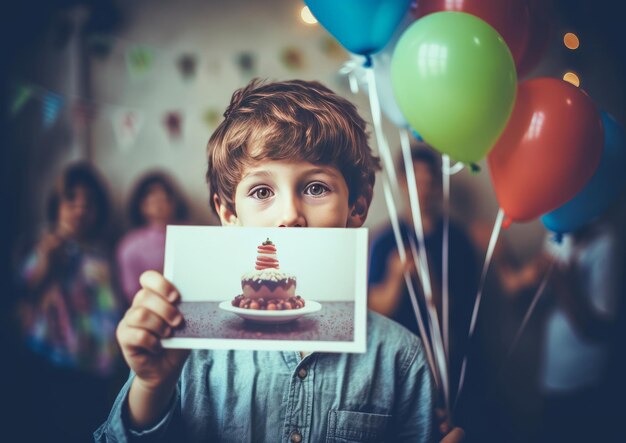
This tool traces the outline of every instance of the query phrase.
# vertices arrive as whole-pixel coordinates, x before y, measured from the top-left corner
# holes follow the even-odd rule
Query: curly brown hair
[[[208,165],[206,176],[211,199],[215,196],[235,214],[234,196],[244,168],[254,162],[265,159],[299,161],[336,166],[345,178],[349,191],[349,205],[362,195],[371,201],[376,171],[381,169],[378,157],[374,156],[369,145],[365,122],[359,115],[354,105],[319,83],[299,80],[269,83],[254,80],[244,88],[235,91],[222,121],[210,138],[207,149]],[[217,213],[215,205],[211,204],[212,209]]]

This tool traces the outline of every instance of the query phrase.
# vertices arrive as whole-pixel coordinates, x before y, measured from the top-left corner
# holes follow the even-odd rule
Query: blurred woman
[[[118,246],[116,255],[120,281],[124,293],[129,303],[140,287],[139,278],[142,273],[147,270],[157,270],[163,273],[166,225],[180,223],[184,223],[187,217],[187,206],[172,179],[162,172],[154,171],[147,174],[137,182],[132,193],[129,204],[129,214],[133,229],[124,236]]]
[[[77,163],[68,167],[58,179],[49,198],[47,211],[48,227],[21,270],[22,295],[19,305],[19,315],[27,352],[29,385],[25,395],[31,394],[36,419],[41,421],[40,431],[47,439],[57,441],[85,441],[107,410],[107,395],[121,362],[115,339],[115,328],[121,316],[122,307],[114,292],[109,261],[102,248],[101,230],[107,225],[108,199],[104,186],[93,169],[85,163]]]

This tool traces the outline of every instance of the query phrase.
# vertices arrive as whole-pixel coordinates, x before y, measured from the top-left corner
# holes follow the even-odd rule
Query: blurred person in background
[[[450,392],[455,393],[463,357],[468,350],[468,334],[472,309],[478,285],[479,269],[477,252],[464,229],[450,219],[449,230],[449,265],[450,361]],[[368,302],[369,308],[393,319],[419,336],[419,330],[404,277],[404,267],[400,260],[392,227],[387,226],[373,238],[369,266],[369,283]],[[419,199],[434,302],[441,319],[442,246],[444,229],[441,205],[442,197],[442,187],[441,166],[438,156],[428,144],[421,142],[416,142],[410,147]],[[408,197],[408,186],[403,158],[398,156],[396,169],[399,173],[400,187],[407,200],[404,213],[400,215],[400,229],[406,248],[410,252],[409,237],[417,244]],[[424,324],[428,325],[425,302],[413,261],[409,258],[406,265],[412,274],[417,292]],[[472,441],[473,425],[466,422],[460,415],[454,417],[458,424],[467,431],[467,441]],[[480,420],[472,418],[475,425]]]
[[[152,171],[140,178],[132,191],[129,203],[129,215],[133,228],[119,242],[116,253],[117,265],[120,281],[125,297],[130,305],[134,296],[140,288],[139,277],[145,270],[155,270],[162,273],[164,264],[166,227],[169,224],[176,224],[185,223],[187,219],[187,205],[184,198],[173,181],[166,173],[159,171]]]
[[[123,367],[115,337],[115,328],[121,316],[123,307],[114,290],[110,265],[103,243],[102,232],[108,221],[108,197],[104,186],[95,170],[86,163],[75,163],[66,168],[53,187],[47,206],[48,227],[20,271],[18,315],[24,341],[23,367],[26,384],[22,400],[28,415],[32,420],[24,431],[25,440],[40,438],[49,441],[78,442],[88,441],[92,430],[106,415],[112,390]]]
[[[612,351],[618,324],[619,307],[622,302],[620,295],[620,272],[624,263],[624,255],[618,233],[617,210],[615,206],[602,216],[572,233],[565,235],[561,242],[546,242],[546,255],[555,261],[555,268],[551,275],[545,302],[552,303],[547,318],[540,379],[544,402],[539,442],[565,441],[572,442],[607,441],[617,435],[618,422],[610,418],[615,415],[614,380],[608,377]]]

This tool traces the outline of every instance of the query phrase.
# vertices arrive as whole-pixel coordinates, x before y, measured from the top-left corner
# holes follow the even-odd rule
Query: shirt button
[[[291,433],[290,440],[293,443],[299,443],[302,441],[302,437],[301,435],[298,431],[294,431]]]
[[[306,378],[307,374],[307,369],[303,367],[301,367],[298,372],[297,374],[300,379],[302,379]]]

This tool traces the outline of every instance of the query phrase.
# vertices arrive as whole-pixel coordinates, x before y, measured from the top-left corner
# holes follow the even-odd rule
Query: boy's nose
[[[306,227],[306,220],[303,214],[299,203],[296,198],[292,198],[285,201],[281,217],[279,221],[279,227]]]

